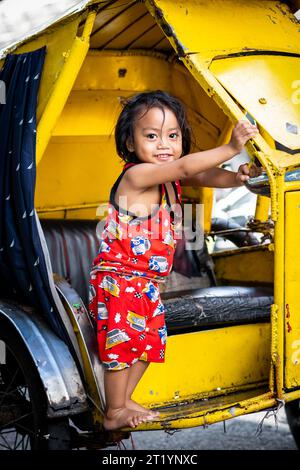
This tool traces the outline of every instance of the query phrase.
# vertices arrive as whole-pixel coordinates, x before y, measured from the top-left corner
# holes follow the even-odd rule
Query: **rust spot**
[[[287,14],[285,10],[282,8],[280,4],[277,4],[276,6],[280,12],[284,15],[286,15]]]
[[[290,314],[289,304],[286,304],[286,318],[290,318],[291,315]],[[288,320],[287,323],[287,332],[289,333],[292,329],[292,328],[290,324]]]
[[[292,14],[292,11],[291,6],[289,7],[286,5],[279,3],[274,6],[285,16],[288,16],[290,21],[293,23],[297,24],[298,22],[297,18]]]
[[[118,71],[118,76],[121,78],[125,77],[126,73],[127,73],[127,69],[125,68],[120,68]]]
[[[271,15],[267,15],[270,19],[273,24],[276,24],[277,23],[275,18],[271,18],[273,17]]]

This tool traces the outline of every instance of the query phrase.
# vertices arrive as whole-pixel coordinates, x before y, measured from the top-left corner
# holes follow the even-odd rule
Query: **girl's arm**
[[[223,188],[238,187],[243,185],[248,180],[250,176],[257,176],[261,174],[262,168],[258,167],[254,164],[249,168],[248,164],[243,164],[239,166],[238,172],[229,171],[221,168],[213,168],[203,172],[195,175],[189,178],[181,179],[181,186],[208,187]]]
[[[142,163],[131,168],[125,173],[124,177],[130,186],[140,190],[163,183],[190,178],[200,173],[216,167],[240,153],[245,143],[251,138],[255,137],[258,133],[258,129],[248,121],[239,120],[232,132],[231,138],[229,143],[209,150],[193,153],[182,157],[172,162],[154,166],[152,163]]]

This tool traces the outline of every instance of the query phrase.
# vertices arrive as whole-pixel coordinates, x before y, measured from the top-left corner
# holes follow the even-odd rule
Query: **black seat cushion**
[[[168,330],[179,330],[193,328],[199,328],[224,324],[236,324],[257,321],[269,321],[270,313],[270,306],[273,301],[273,294],[272,289],[264,287],[234,287],[226,286],[175,292],[163,292],[161,296],[166,309],[166,319]],[[96,234],[97,221],[80,220],[42,219],[41,223],[49,251],[53,272],[65,278],[78,293],[87,307],[88,303],[88,293],[89,275],[93,260],[97,254],[99,247],[99,241]],[[194,253],[190,250],[175,250],[174,270],[190,276],[196,272],[197,266]]]
[[[270,321],[270,308],[273,301],[273,288],[267,287],[222,286],[218,286],[187,291],[181,291],[179,297],[178,293],[167,292],[160,294],[166,310],[166,319],[168,328],[175,329],[197,329],[207,327],[258,322],[266,322]]]

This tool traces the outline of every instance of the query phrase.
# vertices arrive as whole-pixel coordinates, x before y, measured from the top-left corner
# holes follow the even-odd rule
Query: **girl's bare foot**
[[[150,410],[144,407],[133,400],[132,399],[128,399],[126,402],[126,407],[133,410],[145,413],[147,413],[156,418],[157,417],[159,416],[159,412]]]
[[[121,408],[108,410],[104,418],[103,425],[106,430],[114,430],[126,427],[131,427],[133,428],[144,422],[150,421],[155,418],[148,412],[142,412],[135,410],[129,409],[125,407]]]

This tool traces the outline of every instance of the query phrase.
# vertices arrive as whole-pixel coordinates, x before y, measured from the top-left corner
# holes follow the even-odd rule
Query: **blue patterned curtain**
[[[40,235],[39,221],[34,208],[34,198],[36,175],[35,153],[36,143],[36,110],[38,90],[43,67],[46,49],[42,48],[35,51],[18,55],[12,54],[7,56],[3,68],[0,72],[0,80],[4,81],[6,90],[6,104],[0,104],[0,291],[1,297],[12,298],[36,308],[48,322],[57,334],[68,343],[68,337],[57,304],[53,296],[53,287],[50,281]]]

